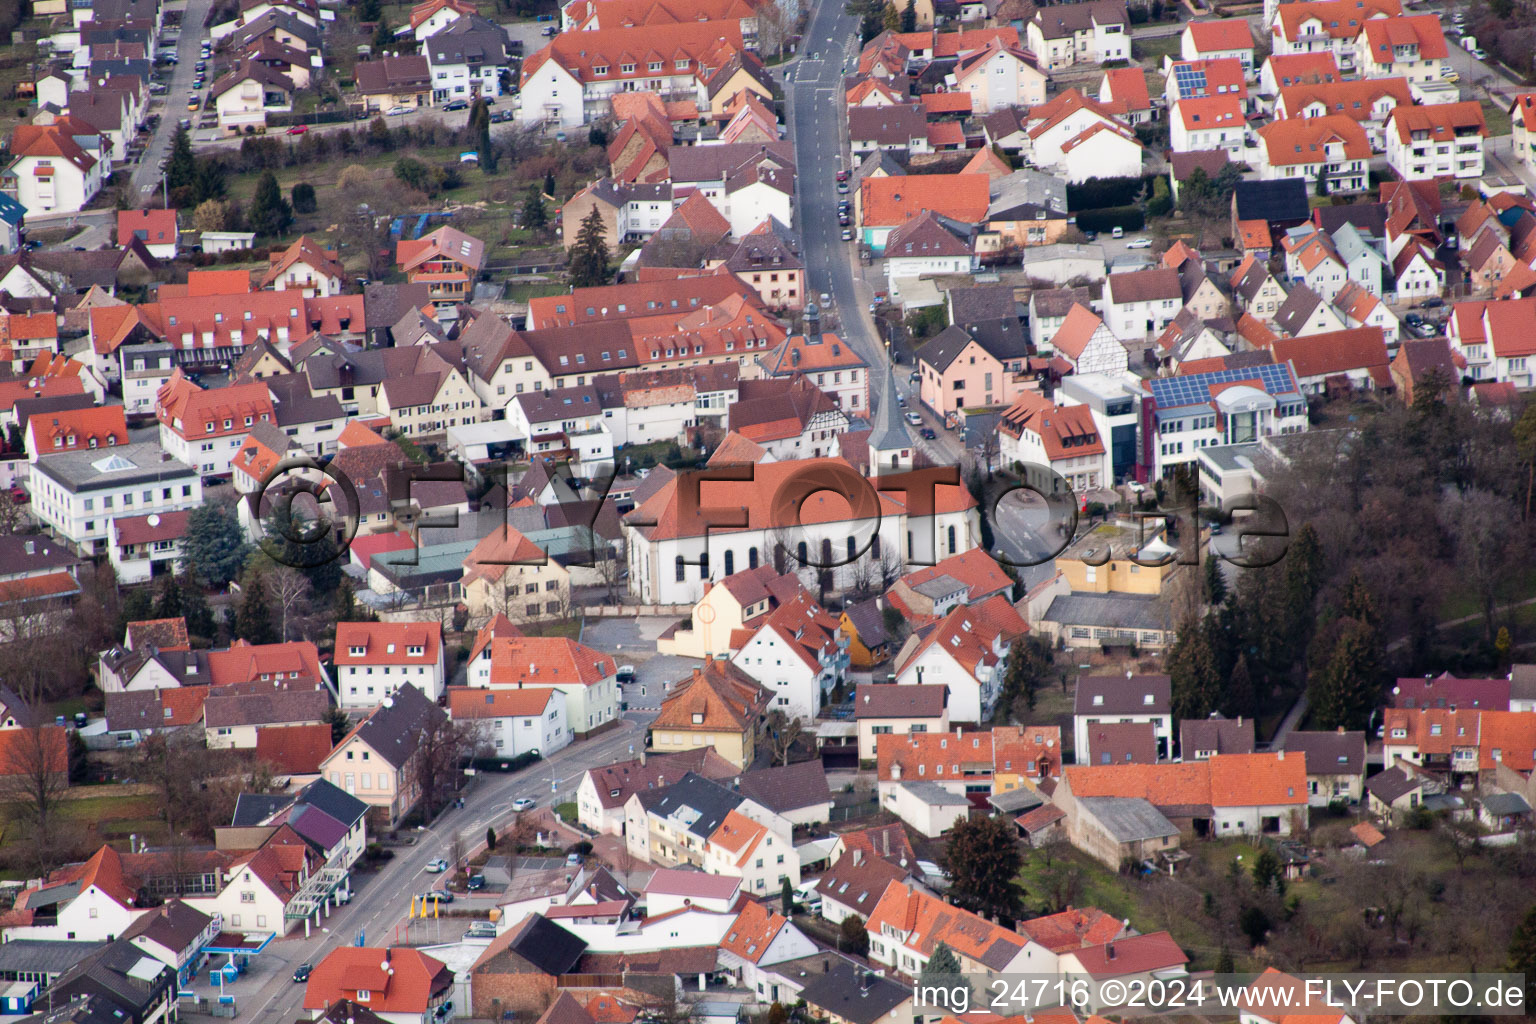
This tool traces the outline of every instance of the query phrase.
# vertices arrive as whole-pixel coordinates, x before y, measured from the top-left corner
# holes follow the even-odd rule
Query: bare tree
[[[427,817],[431,819],[450,797],[450,791],[456,792],[463,778],[463,767],[487,747],[483,721],[453,721],[440,713],[430,717],[420,731],[416,761],[417,779]]]
[[[0,793],[5,801],[19,808],[17,816],[26,831],[27,841],[24,845],[31,859],[31,867],[41,875],[58,866],[62,854],[58,812],[69,784],[68,745],[65,729],[40,722],[40,712],[34,711],[34,724],[11,732],[0,750],[0,762],[5,768],[0,780]]]
[[[291,639],[290,626],[297,626],[307,611],[311,587],[308,577],[296,569],[286,566],[278,566],[266,573],[266,581],[279,615],[280,638],[285,642]]]
[[[11,535],[21,532],[27,521],[25,509],[13,498],[10,490],[0,490],[0,535]]]
[[[789,755],[804,729],[798,716],[789,716],[777,708],[769,712],[766,722],[766,737],[773,755],[773,759],[780,764],[787,766]]]

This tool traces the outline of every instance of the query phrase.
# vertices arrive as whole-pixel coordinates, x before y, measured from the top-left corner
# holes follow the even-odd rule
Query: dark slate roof
[[[777,813],[781,814],[832,801],[824,769],[820,760],[812,760],[789,765],[747,772],[739,779],[739,790],[742,795]]]
[[[364,817],[368,809],[366,804],[329,782],[322,779],[311,783],[301,791],[301,799],[324,812],[332,818],[350,827],[355,824]]]
[[[1327,205],[1316,208],[1313,212],[1314,219],[1323,230],[1331,234],[1346,223],[1352,224],[1363,233],[1379,238],[1385,237],[1388,212],[1386,204],[1379,203],[1357,203],[1340,206]]]
[[[353,733],[395,768],[403,767],[419,746],[423,728],[429,723],[446,719],[446,713],[412,685],[406,684],[398,689],[361,724]]]
[[[506,948],[549,975],[567,974],[580,958],[587,945],[585,941],[541,915],[531,915]]]
[[[642,806],[648,811],[664,817],[674,814],[681,808],[688,807],[697,812],[697,817],[689,826],[689,831],[705,840],[718,828],[728,813],[739,805],[744,798],[742,794],[704,777],[689,771],[679,782],[667,787],[639,794]]]
[[[286,824],[318,850],[322,852],[333,850],[347,836],[348,827],[314,806],[305,804],[294,808],[288,816]]]
[[[1288,752],[1299,751],[1304,753],[1308,775],[1362,775],[1365,769],[1367,744],[1364,731],[1291,731],[1283,740],[1282,749]]]
[[[952,324],[961,324],[1018,317],[1018,310],[1013,285],[997,284],[952,289],[948,293]]]
[[[918,353],[919,359],[941,372],[945,370],[969,343],[973,340],[970,334],[958,327],[951,325],[922,345]]]
[[[891,451],[911,447],[911,439],[901,414],[892,371],[888,366],[882,379],[875,416],[866,440],[867,448],[878,452]]]
[[[965,323],[964,328],[986,351],[1000,361],[1024,359],[1030,355],[1028,336],[1017,316],[1001,319]]]
[[[408,283],[390,284],[372,283],[364,288],[364,320],[367,329],[387,329],[399,322],[408,311],[422,308],[431,302],[429,286],[424,283]]]
[[[12,974],[25,972],[29,973],[60,974],[83,959],[92,952],[101,948],[103,944],[95,942],[27,939],[14,939],[0,945],[0,973]]]
[[[142,936],[159,944],[169,950],[179,952],[192,944],[207,928],[212,920],[210,916],[187,905],[178,899],[173,899],[135,920],[123,933],[123,937],[129,939]]]
[[[1267,222],[1301,222],[1307,220],[1310,214],[1307,182],[1300,177],[1266,181],[1238,181],[1234,193],[1238,220],[1263,220]]]
[[[1384,802],[1389,804],[1409,793],[1423,784],[1424,779],[1415,772],[1405,769],[1400,765],[1395,765],[1366,780],[1366,787],[1369,792]]]
[[[292,804],[296,798],[292,795],[274,795],[241,793],[237,798],[237,802],[232,816],[231,825],[237,827],[246,827],[260,825],[277,812]]]
[[[1148,714],[1167,714],[1171,705],[1171,681],[1168,675],[1144,674],[1129,676],[1085,676],[1078,679],[1075,700],[1075,714],[1090,716]],[[1149,694],[1152,698],[1151,703],[1145,699]]]
[[[872,649],[888,641],[889,637],[884,622],[884,617],[879,598],[870,598],[864,601],[849,605],[843,610],[857,632],[859,638],[866,648]]]
[[[1254,724],[1251,718],[1226,719],[1218,715],[1206,719],[1180,720],[1180,748],[1182,756],[1188,761],[1196,750],[1212,750],[1220,754],[1253,753],[1255,749]]]
[[[802,988],[800,996],[808,1005],[849,1024],[873,1024],[912,998],[912,990],[888,978],[882,977],[839,958],[838,962],[830,972],[812,976]]]

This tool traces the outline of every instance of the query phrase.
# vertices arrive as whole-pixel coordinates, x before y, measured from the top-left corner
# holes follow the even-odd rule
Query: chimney
[[[869,994],[871,973],[865,971],[860,971],[860,987],[861,997],[865,997]]]
[[[1112,961],[1116,958],[1115,950],[1113,942],[1111,942],[1106,944],[1105,951],[1106,959]]]
[[[644,749],[642,749],[639,756],[639,762],[642,767],[644,767],[646,763],[646,753]]]
[[[856,849],[852,851],[853,853],[853,863],[856,868],[861,865],[863,858],[863,854],[861,849]]]
[[[1282,748],[1281,750],[1277,752],[1277,760],[1283,761],[1285,757],[1285,752]]]

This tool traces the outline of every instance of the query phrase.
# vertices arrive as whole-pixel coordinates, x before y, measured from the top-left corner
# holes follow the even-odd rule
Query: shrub
[[[1108,231],[1118,226],[1127,231],[1137,231],[1143,229],[1145,221],[1140,209],[1134,205],[1103,208],[1083,211],[1077,215],[1077,227],[1085,231]]]
[[[299,213],[313,213],[318,209],[314,187],[310,184],[305,182],[298,182],[291,188],[292,208]]]

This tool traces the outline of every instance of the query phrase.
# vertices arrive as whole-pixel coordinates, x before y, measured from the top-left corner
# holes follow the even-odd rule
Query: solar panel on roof
[[[1185,64],[1175,66],[1174,70],[1176,86],[1179,96],[1185,98],[1204,94],[1208,89],[1205,70]]]
[[[1287,393],[1296,390],[1286,365],[1276,363],[1253,367],[1235,368],[1177,377],[1157,379],[1151,382],[1152,394],[1158,408],[1165,409],[1211,402],[1210,387],[1257,377],[1270,395]]]

